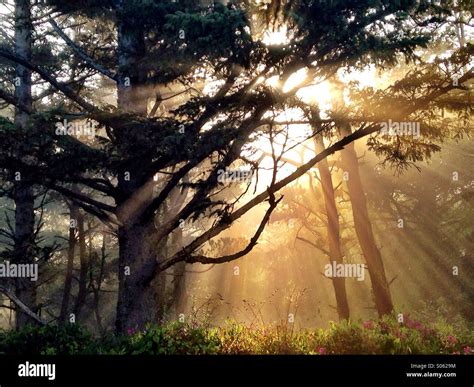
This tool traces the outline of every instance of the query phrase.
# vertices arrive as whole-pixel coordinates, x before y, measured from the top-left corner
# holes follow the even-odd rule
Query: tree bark
[[[119,228],[119,291],[117,304],[116,327],[117,332],[122,333],[126,333],[129,328],[142,328],[148,323],[157,322],[159,313],[157,299],[160,295],[155,286],[144,284],[142,280],[143,278],[141,274],[146,269],[146,265],[156,261],[156,253],[157,249],[151,241],[151,234],[157,231],[153,227],[135,224]]]
[[[330,257],[330,263],[335,262],[338,264],[343,264],[343,257],[341,248],[339,219],[336,204],[333,184],[331,175],[328,164],[327,159],[323,159],[317,164],[320,176],[327,218],[327,224],[328,242]],[[336,300],[338,315],[340,320],[349,319],[350,315],[350,311],[348,302],[345,282],[345,278],[334,276],[332,279]],[[322,136],[318,136],[315,140],[316,153],[320,153],[325,149]]]
[[[357,237],[366,261],[369,274],[371,281],[376,309],[380,317],[393,312],[393,305],[388,282],[386,276],[380,251],[376,243],[368,213],[367,204],[365,194],[361,180],[359,171],[357,155],[354,147],[354,143],[349,143],[341,152],[342,162],[344,170],[349,173],[347,182],[352,208],[355,229]],[[341,135],[344,136],[351,134],[350,126],[345,125],[341,127]]]
[[[34,202],[35,197],[32,186],[29,182],[28,176],[22,171],[19,181],[15,181],[14,188],[15,214],[15,234],[14,261],[18,263],[33,264],[35,259],[34,254],[34,229],[35,225]],[[15,55],[27,61],[31,61],[32,41],[32,33],[31,6],[29,0],[16,0],[15,5]],[[15,70],[15,96],[19,104],[31,110],[32,106],[31,83],[31,71],[17,63]],[[35,313],[37,309],[36,294],[36,284],[28,278],[17,278],[15,282],[15,295],[24,305]],[[29,323],[38,322],[20,308],[16,314],[16,326],[18,330]],[[15,124],[25,129],[29,118],[28,114],[16,108],[15,115]]]

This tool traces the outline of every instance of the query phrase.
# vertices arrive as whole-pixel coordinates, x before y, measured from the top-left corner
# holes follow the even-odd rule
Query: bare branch
[[[325,254],[325,255],[330,256],[330,255],[329,251],[328,251],[322,247],[321,247],[310,241],[302,237],[297,236],[296,239],[304,242],[319,250]]]
[[[5,287],[0,285],[0,293],[2,293],[10,299],[17,307],[21,309],[21,311],[30,317],[35,321],[41,325],[45,326],[48,323],[43,320],[29,308],[14,294],[8,289]]]

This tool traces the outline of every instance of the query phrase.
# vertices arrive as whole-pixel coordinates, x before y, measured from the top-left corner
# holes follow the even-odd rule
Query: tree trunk
[[[355,229],[358,240],[366,260],[368,270],[371,281],[376,309],[380,317],[393,311],[393,305],[389,288],[380,251],[377,246],[369,218],[366,199],[359,172],[358,161],[354,146],[354,142],[346,146],[341,152],[342,162],[344,170],[349,173],[347,182],[352,208]],[[346,125],[341,128],[341,134],[344,136],[351,134],[350,126]]]
[[[169,309],[176,319],[178,319],[180,314],[186,310],[186,262],[180,262],[173,266],[173,275],[171,284],[172,288],[172,292],[168,310]],[[183,233],[181,228],[177,228],[172,236],[172,253],[180,250],[183,246]]]
[[[99,273],[97,279],[96,286],[93,286],[94,296],[94,307],[96,319],[99,331],[102,337],[106,332],[103,326],[102,319],[100,312],[100,305],[99,307],[101,287],[104,275],[105,262],[107,257],[106,251],[106,247],[109,239],[107,233],[103,231],[102,235],[102,239],[101,254],[99,268]]]
[[[148,323],[157,322],[159,311],[157,307],[157,299],[162,294],[157,294],[155,286],[144,284],[142,275],[148,265],[153,264],[156,260],[156,248],[152,242],[151,233],[156,232],[154,225],[145,226],[134,224],[130,226],[119,227],[118,238],[119,236],[119,289],[117,305],[116,326],[117,333],[126,333],[129,328],[141,328]]]
[[[15,181],[14,193],[15,209],[15,236],[14,261],[17,263],[34,264],[34,229],[35,225],[34,202],[34,192],[27,176],[22,172],[19,181]],[[32,31],[30,0],[17,0],[15,4],[15,54],[25,60],[31,61]],[[15,96],[20,104],[28,108],[32,108],[31,83],[31,72],[23,66],[17,64],[15,70]],[[15,284],[15,293],[19,300],[31,310],[36,313],[37,308],[36,301],[36,284],[28,278],[17,278]],[[31,317],[17,309],[16,324],[17,329],[35,321]],[[15,115],[15,124],[25,129],[29,115],[16,108]]]
[[[338,264],[343,264],[343,258],[341,248],[339,220],[336,204],[333,184],[331,175],[328,164],[327,159],[324,159],[317,164],[320,176],[324,199],[327,218],[327,223],[328,241],[330,257],[330,263],[335,262]],[[348,302],[345,282],[345,278],[333,276],[332,280],[335,292],[338,315],[340,320],[349,319],[350,315],[350,311]],[[316,152],[319,153],[325,150],[322,136],[318,136],[315,140]]]
[[[118,217],[123,224],[118,228],[119,252],[119,283],[116,318],[116,329],[118,333],[125,333],[130,328],[143,327],[147,322],[157,322],[158,307],[161,303],[156,301],[160,296],[156,291],[155,286],[143,283],[143,274],[147,272],[147,266],[156,264],[157,249],[152,240],[152,235],[156,230],[153,222],[148,222],[144,224],[140,222],[140,212],[152,197],[152,192],[147,193],[141,182],[142,170],[141,165],[129,165],[119,172],[118,184],[122,197],[119,201]],[[115,5],[117,20],[118,53],[119,77],[117,88],[117,102],[118,108],[126,112],[146,116],[147,112],[147,89],[144,84],[145,74],[140,72],[137,64],[144,55],[145,50],[143,32],[136,23],[131,22],[124,12],[123,1],[116,0]],[[133,133],[117,131],[116,135],[126,139],[129,135],[133,142]],[[140,189],[143,195],[139,198],[133,197]],[[139,208],[132,208],[137,201],[141,201]]]
[[[15,239],[14,262],[24,264],[34,264],[34,225],[35,221],[34,208],[34,197],[31,186],[26,183],[18,183],[15,188]],[[15,293],[17,298],[31,310],[35,313],[37,312],[36,297],[36,283],[29,278],[16,278],[15,283]],[[30,323],[34,322],[28,315],[17,309],[16,320],[16,327],[19,329]]]
[[[123,4],[123,0],[115,0],[116,5],[118,46],[118,55],[119,77],[117,88],[117,104],[119,108],[125,112],[146,115],[147,111],[147,99],[149,91],[144,86],[146,75],[139,68],[137,64],[143,57],[145,53],[144,33],[138,24],[130,21],[130,15],[124,14]]]
[[[67,319],[67,315],[69,310],[70,294],[71,294],[72,284],[74,265],[74,261],[76,241],[76,227],[69,227],[69,232],[68,251],[66,272],[65,276],[64,285],[63,297],[62,299],[60,315],[59,319],[60,323],[65,323]],[[70,220],[77,220],[78,212],[78,207],[73,203],[69,204],[70,212]]]
[[[178,262],[173,268],[172,292],[171,297],[169,310],[173,312],[176,319],[178,319],[180,314],[185,312],[187,310],[186,277],[186,262]],[[173,192],[171,196],[169,206],[171,211],[166,212],[170,214],[178,212],[186,199],[189,187],[182,190]],[[183,230],[179,226],[173,233],[171,237],[171,245],[169,251],[170,255],[174,254],[179,251],[184,247],[183,238]],[[185,182],[189,182],[187,178],[185,178]]]
[[[174,266],[173,271],[173,284],[172,282],[173,290],[173,299],[174,313],[177,319],[179,315],[185,311],[187,306],[186,303],[186,262],[180,262]]]
[[[84,224],[84,215],[79,211],[77,211],[77,225],[78,237],[79,253],[80,265],[79,284],[78,293],[74,307],[74,312],[77,320],[80,316],[81,310],[86,300],[87,292],[87,281],[89,269],[89,262],[88,255],[86,251],[85,233]]]

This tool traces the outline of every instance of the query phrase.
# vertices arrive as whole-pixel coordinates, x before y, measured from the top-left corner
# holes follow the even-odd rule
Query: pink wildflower
[[[447,339],[449,343],[449,344],[453,345],[457,343],[457,339],[452,335],[448,335],[447,338]]]
[[[363,323],[363,327],[366,329],[372,329],[374,328],[374,324],[373,321],[369,320],[368,321],[364,321]]]

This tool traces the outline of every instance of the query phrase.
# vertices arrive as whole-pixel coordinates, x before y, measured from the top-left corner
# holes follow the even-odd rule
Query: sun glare
[[[274,31],[267,30],[263,35],[262,42],[266,45],[280,45],[287,44],[289,41],[288,31],[286,27],[287,26],[281,26],[278,30],[274,30]]]
[[[307,69],[304,68],[292,74],[285,83],[283,87],[283,92],[286,93],[296,88],[304,82],[307,77]]]
[[[299,89],[296,94],[302,101],[308,104],[313,104],[318,106],[321,113],[321,118],[327,118],[327,113],[332,107],[332,96],[331,85],[327,80],[322,82],[313,84],[309,86]]]

